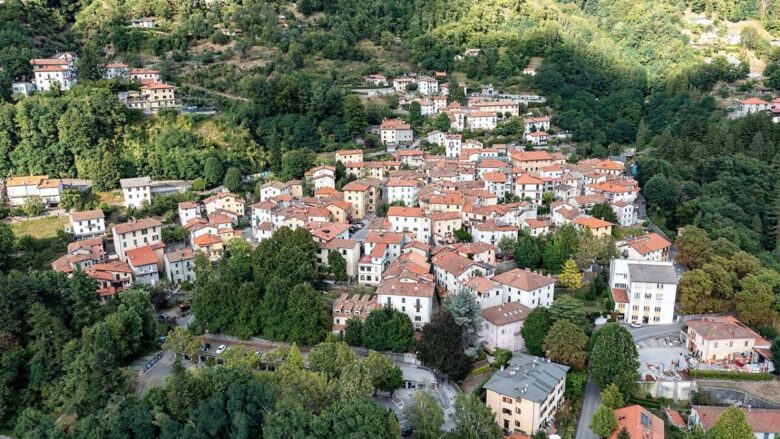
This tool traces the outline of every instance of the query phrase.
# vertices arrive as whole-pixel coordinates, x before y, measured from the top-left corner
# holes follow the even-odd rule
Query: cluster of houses
[[[759,98],[751,97],[740,101],[738,106],[735,111],[731,114],[731,117],[743,117],[750,114],[761,113],[769,114],[773,123],[780,123],[780,98],[776,98],[769,102]]]
[[[179,225],[187,230],[186,243],[167,245],[162,241],[163,223],[153,218],[132,219],[108,228],[103,210],[71,212],[65,230],[73,235],[75,241],[68,245],[67,253],[52,263],[52,269],[68,274],[80,269],[99,283],[98,293],[102,299],[114,297],[120,292],[134,284],[154,285],[166,278],[171,285],[195,281],[194,262],[196,254],[203,254],[209,261],[216,261],[222,257],[226,243],[242,233],[233,227],[245,217],[245,203],[242,198],[229,192],[217,192],[199,202],[183,202],[178,205]],[[183,192],[192,186],[187,182],[158,182],[146,177],[121,180],[125,207],[141,207],[147,204],[153,196],[166,193]]]
[[[119,100],[129,107],[139,109],[148,114],[153,114],[164,108],[179,108],[176,98],[175,87],[162,81],[159,71],[145,68],[131,68],[126,64],[119,62],[111,62],[104,65],[103,78],[108,79],[123,79],[141,83],[139,91],[132,90],[118,93]],[[12,83],[12,94],[27,97],[38,91],[44,92],[56,87],[64,91],[70,90],[77,82],[78,71],[77,67],[78,57],[74,52],[57,53],[53,58],[34,59],[30,60],[33,70],[34,77],[32,82],[22,81]]]

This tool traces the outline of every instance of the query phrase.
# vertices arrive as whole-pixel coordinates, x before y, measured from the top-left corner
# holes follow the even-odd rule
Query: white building
[[[103,77],[106,79],[118,79],[125,78],[129,71],[128,65],[120,62],[114,62],[112,63],[108,63],[104,66],[105,68]]]
[[[416,240],[426,244],[430,243],[431,233],[431,225],[430,218],[425,214],[421,208],[395,206],[390,206],[388,210],[387,217],[394,232],[409,232],[414,234]]]
[[[132,220],[126,223],[117,225],[112,228],[112,232],[115,252],[122,261],[127,261],[127,251],[140,247],[150,246],[161,243],[161,233],[162,223],[157,220],[150,218],[144,218],[137,220]]]
[[[412,207],[417,205],[419,187],[419,183],[416,179],[398,178],[392,178],[387,182],[388,203],[403,202],[405,206]]]
[[[76,83],[76,71],[75,64],[78,58],[71,53],[56,54],[54,58],[38,59],[33,59],[29,62],[33,65],[34,80],[34,84],[37,91],[49,91],[57,84],[60,90],[70,90]]]
[[[619,256],[624,259],[646,261],[669,261],[669,251],[671,247],[671,243],[657,233],[649,233],[649,234],[622,241],[618,241],[616,244]]]
[[[69,215],[70,224],[69,229],[76,240],[81,240],[105,234],[106,230],[104,215],[103,210],[98,209],[94,210],[77,212],[71,212]]]
[[[200,206],[196,203],[187,201],[189,202],[182,202],[178,204],[178,211],[179,221],[182,226],[185,226],[190,220],[202,217],[201,216],[201,211]]]
[[[41,176],[27,176],[13,177],[6,180],[5,185],[6,195],[11,206],[22,206],[30,199],[34,197],[39,197],[46,207],[54,207],[59,205],[63,186],[62,180],[56,179],[51,179],[46,175]]]
[[[535,131],[546,131],[550,129],[550,118],[547,116],[543,116],[539,117],[528,117],[524,119],[524,134],[527,135]]]
[[[485,264],[482,264],[463,256],[452,250],[444,250],[434,255],[431,261],[433,268],[433,273],[437,284],[445,289],[451,294],[460,290],[471,277],[478,276],[492,276],[493,272],[493,268]]]
[[[445,134],[444,136],[445,156],[448,158],[459,158],[461,153],[462,147],[462,135],[458,134]]]
[[[131,69],[127,74],[127,77],[132,80],[144,83],[155,83],[161,81],[161,76],[158,70],[142,68]]]
[[[418,86],[418,90],[421,94],[426,95],[436,94],[439,93],[439,86],[438,82],[434,79],[429,77],[421,77],[417,82]]]
[[[541,306],[548,307],[553,303],[554,290],[556,279],[549,276],[545,276],[529,270],[517,268],[496,276],[492,280],[505,286],[505,294],[501,303],[518,302],[529,308],[535,308]]]
[[[131,27],[138,28],[154,28],[156,25],[156,19],[149,17],[142,17],[144,18],[131,19]]]
[[[153,249],[151,246],[145,246],[132,249],[127,251],[127,262],[133,273],[134,282],[146,285],[156,285],[159,281],[159,275],[157,258]]]
[[[413,132],[410,125],[402,122],[396,119],[385,119],[380,126],[380,137],[383,144],[393,146],[404,144],[410,144],[413,140]]]
[[[512,302],[487,308],[482,308],[481,314],[483,318],[483,326],[479,332],[479,336],[483,341],[486,349],[493,351],[497,348],[507,349],[513,352],[522,351],[525,346],[521,331],[524,321],[532,310],[518,302]]]
[[[35,85],[30,82],[12,82],[12,95],[17,95],[27,97],[31,96],[35,91]]]
[[[678,278],[672,262],[640,261],[634,261],[619,259],[613,259],[610,265],[610,273],[609,282],[615,304],[615,310],[619,313],[621,321],[648,324],[663,324],[674,323],[674,308],[677,290]]]
[[[548,144],[549,136],[547,132],[541,131],[536,131],[526,135],[526,139],[530,141],[532,145],[537,146],[544,146]]]
[[[149,176],[143,177],[120,179],[120,187],[122,188],[124,200],[124,206],[128,208],[139,208],[146,204],[151,203],[153,197],[157,195],[168,194],[176,192],[182,193],[191,189],[193,183],[186,181],[179,181],[175,180],[169,181],[153,181]]]
[[[413,279],[405,278],[395,278],[382,282],[379,286],[376,291],[379,303],[384,306],[390,306],[399,311],[408,315],[415,328],[419,330],[426,324],[430,322],[432,313],[435,305],[435,284],[422,282]]]
[[[483,111],[468,112],[466,123],[467,128],[471,130],[494,130],[497,124],[497,117],[496,113]]]
[[[194,261],[195,257],[194,251],[189,246],[180,250],[167,253],[163,255],[166,276],[171,284],[175,285],[184,282],[195,282],[195,265]]]
[[[497,246],[500,241],[504,238],[515,241],[517,239],[519,228],[516,226],[501,224],[494,221],[487,221],[483,223],[476,223],[472,228],[472,240],[475,242],[481,242]]]

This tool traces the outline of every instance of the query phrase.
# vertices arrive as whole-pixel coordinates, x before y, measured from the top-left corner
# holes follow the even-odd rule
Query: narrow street
[[[595,383],[589,381],[587,384],[583,401],[579,420],[575,437],[577,439],[599,439],[599,436],[592,432],[589,427],[590,421],[593,415],[600,404],[600,392]]]

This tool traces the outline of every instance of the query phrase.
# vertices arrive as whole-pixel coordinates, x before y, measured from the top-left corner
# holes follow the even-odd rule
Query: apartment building
[[[120,186],[123,192],[124,204],[125,208],[139,208],[147,204],[151,203],[153,197],[159,195],[175,193],[175,192],[182,193],[192,189],[192,183],[188,181],[175,180],[153,181],[149,176],[141,177],[120,179]]]
[[[479,337],[484,343],[485,348],[492,352],[498,348],[507,349],[513,352],[518,352],[523,350],[525,346],[523,338],[520,331],[531,309],[523,305],[519,302],[512,302],[490,307],[483,307],[481,313],[483,320],[483,325],[479,332]],[[489,294],[488,290],[485,294]]]
[[[127,263],[133,272],[134,282],[146,285],[154,285],[158,283],[160,278],[159,275],[157,258],[153,249],[151,246],[145,246],[132,249],[127,251]]]
[[[40,176],[28,176],[12,177],[5,181],[5,188],[7,197],[11,206],[23,206],[30,198],[39,197],[46,207],[55,207],[59,205],[61,194],[64,188],[62,180],[56,179],[50,179],[47,174]]]
[[[393,146],[412,143],[413,139],[413,131],[410,125],[402,122],[396,119],[385,119],[380,126],[380,139],[384,145]]]
[[[163,259],[164,263],[165,273],[169,281],[172,285],[176,285],[182,282],[194,282],[196,278],[195,273],[195,253],[191,247],[185,247],[185,248],[164,254]]]
[[[87,211],[73,212],[69,213],[69,230],[73,235],[76,240],[80,240],[102,235],[106,233],[105,216],[101,209]]]
[[[493,280],[505,286],[505,294],[501,303],[515,302],[519,302],[529,308],[544,307],[548,307],[553,303],[554,290],[556,279],[548,275],[545,276],[527,269],[521,269],[517,268],[493,277]]]
[[[685,332],[687,337],[686,347],[696,357],[707,363],[727,362],[732,363],[738,361],[745,363],[750,362],[753,356],[753,348],[760,348],[769,349],[771,342],[767,340],[732,316],[707,317],[687,322],[688,327]]]
[[[112,228],[113,241],[116,254],[123,262],[127,262],[127,251],[141,247],[149,246],[161,243],[161,232],[162,224],[160,221],[150,218],[144,218],[117,225]]]
[[[423,243],[428,244],[431,238],[431,221],[429,216],[425,214],[421,208],[396,206],[390,206],[388,210],[387,217],[390,222],[393,231],[396,232],[412,233],[415,237],[415,239]]]
[[[417,205],[417,201],[420,183],[416,179],[400,178],[391,178],[386,185],[388,197],[387,200],[388,203],[401,202],[408,207],[412,207]]]
[[[610,265],[610,275],[609,280],[616,312],[618,312],[620,320],[627,323],[634,322],[646,324],[666,324],[674,322],[674,307],[676,298],[678,279],[672,262],[640,261],[634,261],[619,259],[613,259]]]
[[[533,434],[552,425],[555,414],[562,405],[568,366],[551,362],[547,359],[520,353],[515,353],[504,370],[497,371],[484,386],[486,393],[486,404],[494,414],[497,424],[506,432],[523,432],[527,434]]]
[[[423,282],[417,280],[405,278],[396,278],[383,281],[376,290],[376,294],[379,304],[383,306],[390,306],[399,311],[408,315],[413,324],[415,329],[419,330],[426,324],[430,322],[431,316],[436,305],[435,292],[435,284]]]
[[[245,203],[244,199],[235,194],[228,192],[220,192],[203,200],[207,215],[211,215],[215,212],[221,210],[234,213],[238,218],[243,218],[245,214]]]
[[[669,261],[669,250],[671,247],[671,243],[657,233],[649,233],[649,234],[636,237],[631,239],[616,242],[617,249],[620,257],[630,260],[659,261]]]

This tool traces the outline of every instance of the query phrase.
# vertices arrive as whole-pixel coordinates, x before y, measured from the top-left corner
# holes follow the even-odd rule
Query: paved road
[[[367,235],[368,231],[368,226],[371,222],[375,216],[374,214],[367,214],[365,218],[361,222],[364,226],[351,235],[350,238],[351,239],[359,241],[362,243],[365,239]]]
[[[586,387],[585,394],[575,437],[575,439],[599,439],[599,436],[592,432],[589,427],[590,421],[593,415],[600,404],[600,393],[598,388],[593,382],[588,382]]]

